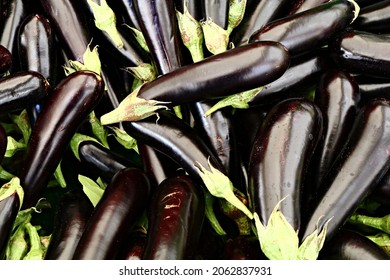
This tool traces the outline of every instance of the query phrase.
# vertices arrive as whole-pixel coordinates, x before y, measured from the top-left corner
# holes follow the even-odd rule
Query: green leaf
[[[79,182],[82,184],[84,193],[87,195],[91,202],[94,206],[95,207],[100,200],[103,195],[104,191],[96,182],[86,176],[80,175],[78,177]]]
[[[119,33],[116,26],[116,16],[114,12],[110,7],[105,0],[100,0],[100,5],[91,0],[87,0],[87,1],[93,12],[96,27],[101,30],[107,33],[111,39],[115,44],[117,48],[123,48],[123,42]]]
[[[109,126],[110,129],[114,132],[114,136],[119,143],[124,147],[129,150],[133,149],[138,153],[139,153],[136,139],[132,137],[125,131],[124,130],[114,126]]]
[[[10,238],[10,239],[7,245],[6,252],[6,259],[9,260],[22,260],[27,253],[28,249],[28,245],[26,240],[25,238],[25,234],[26,230],[25,225],[20,225],[16,230]]]
[[[215,231],[217,234],[222,236],[227,234],[220,224],[215,214],[213,207],[215,199],[215,197],[211,195],[208,191],[204,191],[205,197],[205,215],[211,226]]]
[[[93,141],[97,143],[101,144],[99,141],[92,137],[84,134],[79,133],[75,133],[72,138],[70,142],[70,147],[72,151],[76,158],[80,161],[79,150],[79,145],[84,141]]]
[[[19,115],[10,115],[10,117],[17,126],[21,132],[22,134],[24,143],[26,144],[30,141],[29,140],[31,133],[31,127],[30,122],[27,111],[25,108]]]
[[[43,260],[44,258],[44,251],[43,247],[41,243],[40,237],[38,233],[37,228],[30,223],[26,223],[26,229],[29,236],[30,244],[30,249],[26,255],[24,256],[23,260]]]
[[[230,107],[241,109],[245,109],[249,108],[249,104],[248,104],[255,96],[261,92],[262,88],[262,87],[250,90],[236,94],[228,96],[222,99],[213,106],[207,111],[205,113],[205,118],[218,110],[219,110],[225,107],[232,106]]]
[[[20,179],[17,177],[13,177],[10,181],[4,184],[0,189],[0,201],[1,201],[14,194],[15,193],[17,193],[20,201],[20,205],[19,209],[22,206],[24,197],[24,191],[21,185],[20,184]]]
[[[148,100],[137,97],[137,96],[142,85],[130,94],[119,104],[117,108],[103,115],[100,120],[103,125],[118,123],[124,121],[136,121],[141,120],[150,116],[155,115],[157,111],[164,109],[168,109],[168,107],[163,105],[170,102],[162,102],[154,100]]]
[[[25,150],[27,146],[27,144],[22,141],[17,141],[11,136],[7,136],[7,146],[6,150],[5,157],[11,157],[17,152],[21,150]]]
[[[124,26],[126,26],[132,30],[136,40],[142,49],[146,51],[148,53],[150,53],[149,49],[144,36],[142,32],[135,28],[127,25]]]
[[[207,169],[198,162],[196,164],[200,166],[194,166],[198,169],[199,174],[208,190],[213,196],[226,199],[229,202],[234,206],[240,210],[251,219],[253,219],[253,215],[242,201],[238,199],[234,192],[234,187],[232,183],[228,177],[220,171],[215,168],[209,163],[209,169]]]
[[[108,133],[105,126],[102,125],[100,121],[96,116],[95,112],[93,110],[89,115],[89,123],[91,124],[92,132],[101,143],[101,144],[107,148],[109,148],[109,145],[107,139]]]
[[[0,180],[7,181],[11,180],[15,175],[10,173],[11,172],[6,171],[1,165],[0,168]]]
[[[66,188],[67,184],[64,177],[61,166],[61,163],[59,163],[54,173],[54,176],[57,182],[60,186],[60,187],[65,188]]]

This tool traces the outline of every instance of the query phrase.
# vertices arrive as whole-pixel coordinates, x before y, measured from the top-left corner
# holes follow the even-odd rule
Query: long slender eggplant
[[[305,11],[330,1],[331,0],[297,0],[299,1],[295,1],[288,15],[291,15]]]
[[[352,230],[344,229],[339,231],[335,237],[326,244],[320,252],[319,259],[332,260],[390,260],[390,256],[379,246],[377,244],[358,232]]]
[[[176,17],[174,1],[172,0],[160,1],[154,1],[132,0],[140,23],[141,31],[144,35],[150,54],[159,74],[164,74],[169,72],[182,66],[183,61],[182,52],[182,46],[180,40],[180,34]]]
[[[134,168],[125,168],[116,173],[105,190],[102,197],[88,221],[75,252],[73,259],[81,260],[86,259],[93,260],[110,259],[114,258],[125,235],[135,224],[137,220],[145,209],[149,198],[150,186],[148,178],[141,169]]]
[[[249,196],[251,201],[252,211],[257,212],[263,224],[268,222],[271,213],[279,202],[284,199],[280,206],[280,210],[294,229],[299,230],[301,226],[302,208],[303,203],[301,198],[304,188],[304,179],[312,156],[321,134],[322,126],[322,115],[320,110],[313,102],[303,99],[294,98],[280,102],[271,109],[259,130],[252,148],[248,170],[249,184]]]
[[[288,12],[292,1],[285,0],[281,0],[265,1],[264,0],[258,1],[257,0],[250,3],[248,1],[244,17],[242,21],[233,31],[231,37],[233,42],[235,46],[240,46],[248,43],[251,36],[256,30],[260,29],[267,24],[275,19],[284,17]]]
[[[390,62],[388,48],[390,44],[390,37],[386,35],[382,35],[378,34],[350,29],[348,29],[333,40],[332,41],[329,46],[331,50],[331,55],[339,67],[353,74],[362,74],[384,78],[388,78],[390,74]]]
[[[281,77],[263,87],[260,93],[256,95],[253,99],[248,102],[251,107],[260,105],[271,104],[288,98],[297,97],[303,97],[306,92],[313,89],[314,90],[321,74],[328,69],[332,64],[332,60],[330,59],[326,50],[317,49],[316,51],[310,52],[292,59],[289,67]]]
[[[190,176],[182,175],[168,178],[162,182],[154,192],[152,199],[148,208],[148,228],[146,245],[144,250],[143,259],[164,260],[175,260],[192,259],[195,255],[204,218],[205,208],[205,204],[203,194],[200,188]]]
[[[25,159],[20,172],[20,179],[25,192],[24,208],[34,206],[40,197],[42,191],[46,186],[59,163],[62,155],[76,130],[99,102],[103,95],[104,89],[104,83],[101,78],[95,73],[88,71],[77,71],[66,78],[54,89],[34,126],[28,146]]]
[[[136,167],[141,168],[140,162],[132,161],[126,158],[115,153],[111,150],[94,141],[83,141],[79,146],[79,153],[81,162],[89,166],[98,170],[98,172],[103,179],[110,181],[112,178],[118,171],[127,167]]]
[[[1,45],[0,46],[0,74],[1,76],[5,74],[11,68],[12,64],[12,55],[10,51],[5,47]]]
[[[390,165],[390,154],[388,150],[390,143],[390,102],[387,100],[374,100],[365,104],[356,118],[348,139],[345,145],[326,176],[320,185],[319,196],[314,205],[313,209],[309,209],[310,213],[309,218],[301,232],[303,239],[309,235],[316,227],[321,230],[327,222],[327,230],[326,235],[327,239],[331,239],[345,223],[350,215],[356,210],[361,202],[372,192],[389,169]]]
[[[63,196],[57,209],[57,210],[54,222],[54,226],[49,245],[45,254],[45,260],[72,260],[74,253],[85,227],[87,222],[91,215],[94,208],[86,195],[82,192],[81,187],[78,189],[72,189]]]
[[[202,18],[203,20],[207,20],[210,19],[216,24],[226,30],[228,25],[229,4],[229,0],[201,0],[200,3]]]
[[[310,192],[316,190],[341,150],[346,141],[351,130],[355,119],[360,108],[360,93],[357,83],[351,75],[338,69],[333,69],[324,73],[320,79],[315,94],[315,102],[319,107],[323,116],[323,132],[318,146],[316,150],[316,154],[311,163],[310,172],[313,179],[310,184]]]
[[[0,80],[0,106],[1,110],[6,111],[12,111],[22,109],[24,109],[26,106],[35,104],[41,100],[48,96],[48,95],[51,90],[51,88],[48,82],[42,75],[37,72],[31,71],[21,71],[9,75]]]
[[[298,55],[324,45],[331,39],[333,35],[343,30],[353,22],[357,15],[358,9],[352,0],[335,0],[318,6],[309,10],[273,21],[262,28],[254,32],[250,38],[249,42],[262,41],[275,41],[284,45],[288,50],[291,56]]]
[[[390,25],[390,15],[389,17],[390,9],[390,1],[385,0],[376,3],[372,3],[372,4],[362,8],[356,20],[353,24],[353,27],[357,30],[376,33],[388,33]]]

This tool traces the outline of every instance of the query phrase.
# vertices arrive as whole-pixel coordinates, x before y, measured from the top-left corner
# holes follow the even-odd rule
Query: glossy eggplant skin
[[[0,201],[0,260],[4,260],[7,245],[11,234],[14,222],[19,211],[20,199],[16,192]]]
[[[148,209],[148,228],[146,245],[144,250],[143,259],[152,260],[175,260],[192,259],[197,248],[200,234],[204,218],[205,206],[203,194],[200,187],[188,175],[178,175],[180,176],[169,177],[160,184],[154,193]]]
[[[239,235],[226,241],[225,246],[223,252],[223,259],[226,260],[260,260],[258,259],[266,260],[266,258],[258,245],[258,240],[256,237],[252,236]]]
[[[370,76],[385,78],[388,78],[390,74],[390,62],[388,49],[390,44],[390,37],[383,35],[350,29],[348,29],[333,40],[328,47],[331,49],[331,56],[340,68],[345,70],[353,74],[364,74]]]
[[[94,141],[87,140],[80,143],[79,148],[79,154],[81,163],[89,166],[96,169],[102,179],[110,181],[112,178],[118,171],[127,167],[141,167],[140,163],[131,161],[115,153],[111,150]]]
[[[297,98],[293,98],[277,103],[269,112],[257,133],[251,152],[248,173],[249,184],[248,189],[252,210],[257,213],[263,223],[267,223],[271,213],[279,201],[283,200],[279,209],[294,229],[299,230],[301,226],[302,208],[302,195],[304,188],[304,178],[322,130],[322,114],[318,107],[311,101]]]
[[[299,1],[295,1],[289,13],[289,15],[291,15],[305,11],[316,7],[322,4],[329,2],[331,0],[297,0]]]
[[[390,165],[390,157],[388,151],[390,143],[390,102],[387,100],[374,100],[367,103],[360,111],[355,121],[346,144],[337,158],[320,186],[319,196],[310,210],[310,215],[302,231],[302,241],[318,226],[319,231],[330,218],[327,228],[327,240],[332,238],[344,224],[348,218],[357,208],[360,203],[373,191],[389,169]]]
[[[159,114],[158,120],[156,117],[150,117],[141,121],[133,122],[123,122],[124,129],[127,133],[135,138],[138,142],[146,144],[155,149],[168,156],[186,171],[193,178],[198,182],[203,182],[196,167],[198,161],[202,167],[207,167],[210,163],[213,167],[226,174],[225,170],[217,155],[215,155],[213,151],[200,136],[198,132],[188,124],[169,111],[164,111]]]
[[[140,26],[134,6],[133,1],[134,0],[105,0],[108,4],[113,10],[116,15],[117,15],[117,20],[135,28],[140,31],[141,30]],[[121,16],[119,18],[118,15],[119,15]]]
[[[332,61],[328,56],[328,52],[326,51],[316,50],[318,51],[311,52],[292,59],[289,67],[281,77],[263,87],[260,93],[253,98],[248,105],[252,107],[275,103],[288,98],[303,96],[304,93],[310,89],[314,89],[322,73],[331,67]]]
[[[23,109],[28,105],[32,105],[43,99],[48,96],[48,95],[51,90],[51,88],[48,82],[42,75],[37,72],[31,71],[21,71],[16,73],[11,74],[5,77],[0,80],[0,109],[3,111],[13,111]]]
[[[147,238],[146,230],[142,228],[137,228],[133,230],[126,236],[126,237],[122,247],[116,257],[117,260],[142,260]]]
[[[1,124],[0,127],[0,166],[4,158],[7,148],[7,141],[8,143],[7,133],[3,126]]]
[[[155,80],[143,85],[139,91],[138,97],[150,100],[155,100],[169,102],[170,106],[178,105],[191,102],[222,97],[262,86],[275,80],[281,76],[286,70],[290,64],[290,57],[287,51],[281,44],[274,42],[260,42],[235,48],[225,52],[215,55],[196,63],[179,68],[159,77]]]
[[[56,87],[50,95],[32,130],[25,157],[19,176],[25,193],[25,197],[23,205],[24,208],[34,206],[40,197],[42,191],[46,186],[60,161],[61,157],[75,132],[88,115],[97,105],[103,96],[104,90],[104,83],[99,75],[93,72],[87,71],[77,71],[66,78]]]
[[[18,51],[21,70],[27,70],[34,71],[39,73],[48,80],[49,84],[55,84],[55,80],[54,78],[57,65],[56,61],[57,57],[55,53],[56,48],[55,45],[55,35],[47,18],[39,14],[33,14],[25,18],[20,27],[18,35]]]
[[[172,0],[160,1],[155,1],[133,0],[133,4],[138,17],[141,29],[143,33],[153,61],[159,74],[164,74],[169,72],[182,66],[183,62],[182,51],[181,52],[182,47],[180,39],[180,34],[176,17],[174,1]]]
[[[369,6],[364,7],[360,10],[359,15],[353,24],[354,29],[362,31],[370,32],[375,33],[388,33],[390,26],[390,1],[387,0],[383,1],[382,1],[368,5]]]
[[[202,19],[202,15],[199,3],[198,4],[198,0],[175,0],[175,7],[179,12],[184,13],[184,6],[186,6],[191,16],[195,19],[199,21]]]
[[[0,46],[0,75],[4,75],[10,69],[12,65],[12,55],[10,51],[5,47],[1,45]]]
[[[122,243],[127,231],[131,229],[146,207],[149,198],[150,186],[148,178],[143,171],[137,168],[126,168],[117,172],[112,179],[109,185],[107,186],[101,199],[96,206],[94,211],[88,221],[75,252],[73,259],[78,260],[94,260],[113,259],[119,249],[118,244]]]
[[[324,73],[320,79],[315,94],[315,102],[321,110],[323,117],[323,132],[310,168],[310,172],[314,179],[311,183],[311,188],[313,191],[318,188],[321,182],[328,171],[344,145],[352,128],[355,119],[360,108],[360,95],[359,88],[353,77],[346,72],[334,68]]]
[[[343,0],[334,0],[297,14],[282,18],[271,22],[262,28],[254,32],[251,36],[249,42],[264,41],[275,41],[284,45],[288,50],[291,56],[295,56],[306,52],[318,47],[325,45],[331,38],[335,34],[343,30],[350,25],[354,18],[355,8],[351,1]]]
[[[375,243],[363,235],[356,231],[345,229],[343,229],[338,232],[338,234],[328,242],[320,252],[319,259],[328,260],[390,260],[390,256],[380,247]]]
[[[362,102],[364,102],[371,99],[378,98],[390,98],[390,83],[389,79],[383,78],[379,78],[362,75],[356,75],[355,79],[359,87],[360,94],[361,96]]]
[[[202,14],[202,19],[205,20],[211,19],[214,23],[226,30],[227,28],[228,23],[229,5],[229,0],[201,0],[200,3],[201,10]]]
[[[287,0],[260,1],[256,1],[248,2],[244,17],[242,21],[233,31],[231,35],[232,41],[235,46],[240,46],[248,43],[251,36],[255,31],[260,29],[267,24],[272,21],[283,17],[287,14],[292,2]]]
[[[94,208],[86,195],[82,192],[81,187],[78,189],[73,189],[66,193],[64,195],[61,200],[55,216],[54,227],[48,249],[45,254],[45,260],[72,260],[75,250],[83,232],[86,224],[91,215]]]

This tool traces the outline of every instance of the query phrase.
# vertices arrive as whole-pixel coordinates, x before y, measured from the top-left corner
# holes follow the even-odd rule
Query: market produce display
[[[0,5],[0,260],[390,260],[390,50],[390,1],[327,0],[285,1],[247,0],[154,0],[4,0]]]

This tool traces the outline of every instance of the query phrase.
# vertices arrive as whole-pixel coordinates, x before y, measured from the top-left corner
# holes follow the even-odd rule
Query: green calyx
[[[19,209],[22,206],[24,197],[24,191],[21,185],[20,184],[20,179],[17,177],[13,177],[10,181],[4,184],[0,189],[0,201],[2,201],[15,193],[17,193],[18,196],[20,201],[20,205]]]
[[[241,22],[244,16],[247,2],[246,0],[230,0],[229,3],[229,7],[228,24],[227,31],[230,35],[234,28],[236,28]]]
[[[153,65],[146,63],[141,63],[141,64],[135,67],[129,67],[125,68],[125,70],[131,73],[134,77],[143,82],[148,82],[153,80],[156,79],[157,75],[157,71]]]
[[[203,21],[201,23],[205,40],[205,44],[208,50],[213,54],[218,54],[224,52],[228,49],[229,40],[229,36],[228,32],[221,27],[215,23],[210,19]]]
[[[95,20],[95,24],[97,28],[107,33],[112,40],[115,44],[117,48],[123,48],[123,42],[119,33],[116,27],[116,17],[113,11],[106,2],[105,0],[100,0],[101,6],[91,0],[87,0],[87,1],[93,12]]]
[[[67,76],[77,71],[84,70],[92,71],[100,75],[101,71],[101,64],[98,52],[98,47],[96,46],[91,50],[89,45],[88,45],[83,55],[83,63],[76,61],[70,60],[69,63],[70,67],[66,66],[64,66],[65,73]]]

